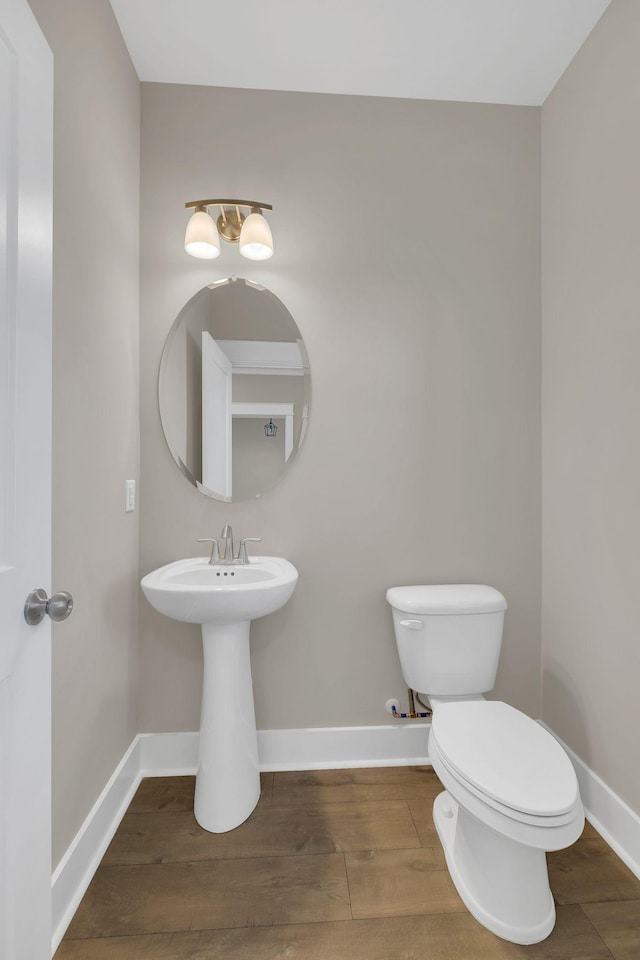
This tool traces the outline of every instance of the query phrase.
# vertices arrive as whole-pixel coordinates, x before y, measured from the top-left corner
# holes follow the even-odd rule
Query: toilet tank
[[[507,605],[506,599],[498,590],[486,585],[467,584],[463,585],[431,585],[394,587],[387,590],[387,599],[392,608],[395,633],[403,676],[409,687],[424,694],[438,696],[465,696],[485,693],[493,688],[501,649],[504,615]]]

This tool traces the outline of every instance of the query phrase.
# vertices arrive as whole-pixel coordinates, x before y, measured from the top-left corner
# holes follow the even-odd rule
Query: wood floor
[[[640,883],[589,824],[573,848],[549,855],[550,882],[558,906],[556,929],[544,943],[526,947],[507,943],[489,933],[467,913],[450,879],[432,820],[432,801],[442,788],[431,768],[404,767],[264,774],[261,799],[251,818],[234,831],[217,836],[200,829],[192,815],[194,778],[144,779],[57,952],[56,960],[331,960],[638,960],[640,956]]]

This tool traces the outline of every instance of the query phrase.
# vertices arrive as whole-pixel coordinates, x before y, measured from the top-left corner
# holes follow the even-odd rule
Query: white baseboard
[[[132,743],[54,873],[52,880],[54,930],[53,951],[57,948],[142,778],[146,777],[194,774],[197,766],[198,734],[194,732],[137,735]],[[429,723],[398,723],[391,725],[368,727],[339,727],[258,731],[260,767],[264,771],[305,770],[376,766],[422,765],[430,762],[427,753]],[[574,753],[563,743],[564,748],[574,764],[586,813],[590,821],[636,876],[640,877],[640,818]]]
[[[261,771],[286,771],[384,766],[419,765],[430,763],[427,753],[430,724],[413,722],[405,723],[398,722],[393,725],[358,727],[334,727],[280,730],[266,730],[258,732],[258,745]]]
[[[142,777],[139,752],[139,737],[136,737],[126,752],[52,875],[52,954],[55,952],[94,874],[136,791]]]
[[[199,734],[195,732],[175,732],[177,733],[139,734],[140,750],[140,765],[143,777],[174,776],[195,775],[197,767]]]
[[[572,761],[578,781],[582,800],[587,818],[610,846],[636,876],[640,879],[640,817],[596,774],[541,720],[541,725],[547,729],[563,747]]]
[[[427,749],[429,725],[421,723],[398,723],[394,725],[359,727],[339,727],[269,730],[258,731],[259,768],[263,771],[307,770],[375,766],[418,765],[429,763]],[[193,732],[162,734],[144,734],[140,735],[141,753],[141,766],[144,776],[160,776],[194,774],[197,766],[198,734]]]

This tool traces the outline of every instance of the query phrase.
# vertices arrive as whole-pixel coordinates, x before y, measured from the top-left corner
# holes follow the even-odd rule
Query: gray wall
[[[540,492],[539,109],[143,84],[141,395],[142,457],[141,574],[177,558],[203,554],[196,537],[215,535],[228,520],[238,535],[263,537],[261,552],[288,557],[301,571],[296,594],[282,611],[253,625],[252,651],[258,726],[268,728],[388,722],[384,700],[404,694],[385,590],[394,583],[485,581],[503,590],[511,603],[496,693],[535,716],[539,713]],[[157,409],[156,381],[163,342],[176,314],[200,286],[233,273],[269,286],[294,315],[309,353],[313,385],[313,411],[305,446],[279,487],[259,500],[231,506],[208,500],[188,485],[165,448]],[[202,665],[199,628],[168,621],[141,602],[141,730],[194,730],[198,725]],[[182,251],[186,201],[216,194],[272,201],[275,257],[265,264],[245,261],[227,244],[216,262],[198,262]]]
[[[55,83],[54,151],[53,408],[53,589],[70,589],[76,604],[71,619],[53,630],[53,863],[57,864],[137,731],[137,620],[138,514],[124,514],[124,483],[138,475],[139,297],[139,85],[108,0],[30,0],[54,55]]]
[[[640,811],[640,770],[635,762],[640,716],[640,656],[638,604],[640,576],[640,459],[638,433],[640,406],[640,289],[638,283],[640,256],[640,4],[635,0],[614,0],[544,105],[543,112],[543,718],[627,804]]]

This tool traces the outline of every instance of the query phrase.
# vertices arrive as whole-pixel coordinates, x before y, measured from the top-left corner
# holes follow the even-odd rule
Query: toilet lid
[[[557,816],[570,811],[578,799],[577,779],[569,758],[558,742],[540,725],[524,714],[505,703],[497,701],[468,701],[437,704],[432,721],[432,735],[442,756],[461,779],[471,784],[482,793],[512,810],[537,816]]]

